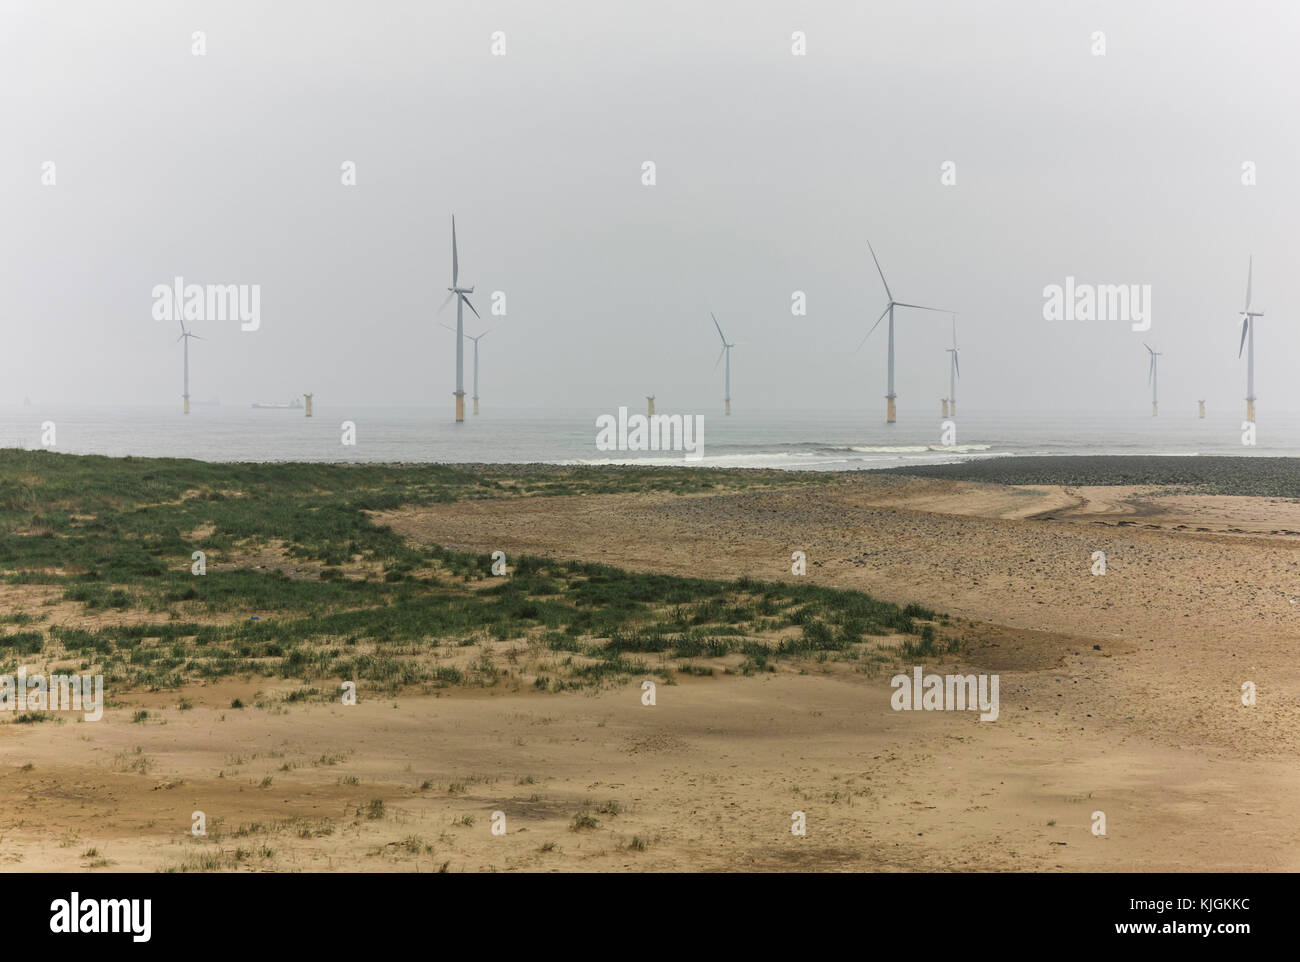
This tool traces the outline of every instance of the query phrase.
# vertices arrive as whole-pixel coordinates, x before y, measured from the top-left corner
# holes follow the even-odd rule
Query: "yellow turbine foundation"
[[[479,400],[476,396],[473,400],[473,414],[478,416],[479,412]]]
[[[463,393],[458,393],[455,395],[456,399],[456,409],[455,420],[459,423],[464,421],[464,397]]]
[[[1156,402],[1153,402],[1153,417],[1158,415],[1158,406]]]
[[[1204,419],[1206,415],[1205,412],[1205,401],[1198,401],[1198,416],[1200,419]]]
[[[887,423],[896,423],[896,408],[895,399],[892,397],[887,397]]]
[[[950,416],[955,417],[957,412],[956,409],[956,404],[955,400],[949,401],[949,412]]]
[[[647,397],[647,412],[648,416],[655,416],[655,402],[653,397]]]
[[[1255,421],[1255,404],[1253,400],[1247,400],[1247,420],[1253,424]]]
[[[313,395],[308,394],[304,395],[305,409],[305,417],[309,418],[313,416],[312,409],[312,401]]]
[[[730,416],[731,412],[731,401],[726,399],[725,404],[725,414]]]
[[[949,401],[946,399],[941,399],[942,410],[941,411],[941,416],[945,418],[949,417]]]
[[[184,413],[189,415],[190,411],[190,400],[188,396],[184,396]]]

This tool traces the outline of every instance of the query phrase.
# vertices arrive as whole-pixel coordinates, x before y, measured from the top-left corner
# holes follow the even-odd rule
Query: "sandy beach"
[[[1232,496],[1186,485],[1017,483],[865,473],[811,485],[802,477],[736,490],[493,496],[374,509],[368,515],[411,546],[596,562],[638,573],[820,584],[947,613],[959,649],[917,662],[902,654],[873,673],[833,659],[785,663],[758,674],[727,673],[740,656],[714,658],[718,673],[659,684],[655,705],[643,705],[637,680],[589,691],[535,691],[525,669],[504,685],[362,696],[354,708],[329,699],[284,700],[296,681],[250,675],[115,693],[101,723],[0,724],[5,774],[0,806],[4,870],[531,871],[1293,871],[1299,869],[1300,675],[1294,653],[1300,634],[1300,502],[1278,496]],[[894,712],[889,676],[916,663],[928,672],[999,675],[1000,717],[983,723],[972,712]],[[54,601],[49,588],[0,585],[0,616],[29,610],[48,593],[53,621],[87,626],[121,617]],[[293,566],[273,553],[245,556],[244,565]],[[208,836],[190,834],[193,812],[206,813]],[[807,553],[807,574],[791,574],[794,551]],[[793,812],[806,813],[807,835],[791,834]],[[1244,682],[1257,686],[1257,704],[1242,705]],[[1093,574],[1096,552],[1105,552],[1106,574]],[[1105,835],[1092,832],[1096,812],[1105,813]]]

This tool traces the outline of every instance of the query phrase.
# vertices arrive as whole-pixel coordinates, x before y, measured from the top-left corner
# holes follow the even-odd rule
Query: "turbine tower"
[[[1240,359],[1243,348],[1247,349],[1247,421],[1255,423],[1255,400],[1253,376],[1254,358],[1254,318],[1264,316],[1262,312],[1254,312],[1250,310],[1251,305],[1253,266],[1253,254],[1248,261],[1248,279],[1244,311],[1238,312],[1243,318],[1241,340],[1239,351]]]
[[[473,342],[474,346],[473,367],[473,414],[478,416],[479,412],[478,377],[478,343],[490,330],[482,333],[476,337],[464,333],[463,337]],[[446,325],[442,325],[449,330],[455,330]]]
[[[725,407],[725,414],[729,416],[731,412],[730,383],[730,351],[736,344],[727,342],[715,315],[711,311],[711,316],[719,334],[723,346],[714,367],[714,371],[725,354],[726,359],[725,376],[725,391],[724,395]]]
[[[945,352],[950,353],[950,393],[946,403],[946,414],[956,418],[957,412],[957,404],[955,387],[959,374],[958,350],[955,332],[955,314],[952,314],[953,347]]]
[[[455,297],[457,310],[456,375],[455,407],[457,423],[464,423],[463,355],[464,330],[462,306],[468,306],[477,318],[479,316],[466,295],[474,291],[474,287],[460,288],[458,281],[458,254],[454,214],[452,220],[452,239],[453,245],[452,268],[452,285],[448,288],[449,294],[440,307],[439,312]]]
[[[887,423],[896,423],[896,394],[894,388],[895,379],[894,374],[895,367],[894,358],[894,311],[896,307],[906,307],[944,313],[952,313],[942,309],[901,302],[894,300],[873,249],[868,241],[872,256],[889,299],[885,309],[859,345],[858,350],[884,318],[887,314],[889,319],[888,332],[888,389],[886,397],[887,401]]]
[[[182,333],[177,340],[184,342],[184,390],[183,394],[184,404],[184,413],[188,415],[190,410],[189,374],[188,363],[188,340],[192,338],[199,339],[203,338],[186,330],[183,319],[179,319]]]
[[[1148,382],[1152,389],[1152,416],[1158,416],[1158,357],[1162,355],[1162,352],[1156,352],[1148,345],[1144,341],[1144,347],[1149,351],[1150,358]]]

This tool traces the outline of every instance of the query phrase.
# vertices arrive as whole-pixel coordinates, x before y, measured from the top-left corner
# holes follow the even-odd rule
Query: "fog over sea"
[[[688,462],[680,452],[607,452],[596,449],[596,417],[618,409],[581,411],[498,410],[485,405],[482,414],[458,425],[452,421],[450,408],[340,406],[318,403],[310,420],[301,409],[252,409],[249,405],[194,404],[191,415],[158,407],[80,407],[40,406],[0,408],[0,447],[41,448],[43,422],[54,422],[56,452],[118,456],[177,457],[219,462],[450,462],[671,465],[802,470],[855,470],[956,462],[996,456],[1063,455],[1295,456],[1300,453],[1300,416],[1260,410],[1255,447],[1241,444],[1241,412],[1209,411],[1204,421],[1191,411],[1167,409],[1157,419],[1138,410],[1130,414],[1060,414],[969,411],[956,418],[956,445],[942,446],[937,403],[933,413],[901,408],[898,424],[884,425],[879,411],[737,411],[729,418],[720,412],[677,411],[660,402],[656,414],[704,414],[704,458]],[[356,423],[356,445],[341,444],[343,421]],[[644,413],[644,406],[628,404],[629,414]]]

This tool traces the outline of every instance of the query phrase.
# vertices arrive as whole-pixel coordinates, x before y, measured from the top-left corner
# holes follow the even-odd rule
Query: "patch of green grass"
[[[672,664],[672,660],[743,654],[742,673],[775,670],[777,659],[857,658],[854,648],[871,636],[914,635],[926,651],[943,648],[922,634],[935,614],[918,606],[900,608],[862,594],[807,584],[724,581],[629,572],[604,565],[525,556],[512,558],[510,578],[493,578],[490,555],[412,545],[373,518],[371,512],[404,506],[480,499],[646,491],[683,493],[823,484],[830,476],[653,468],[465,467],[438,465],[215,464],[177,459],[110,458],[0,449],[0,581],[54,586],[89,613],[131,612],[127,623],[101,627],[32,629],[0,634],[0,656],[73,656],[97,667],[114,687],[163,689],[234,676],[293,679],[304,684],[280,700],[287,703],[335,694],[339,679],[352,680],[370,694],[408,689],[529,684],[548,693],[600,687],[654,674],[670,683],[676,671],[708,676],[712,667]],[[265,567],[229,563],[199,579],[190,574],[189,557],[198,545],[224,562],[274,549],[285,563]],[[525,649],[563,656],[523,673],[512,658]],[[445,653],[476,646],[482,651],[447,664]],[[769,636],[790,626],[800,630],[775,645]],[[2,623],[28,629],[29,616],[7,616]],[[490,645],[512,644],[509,665]]]

